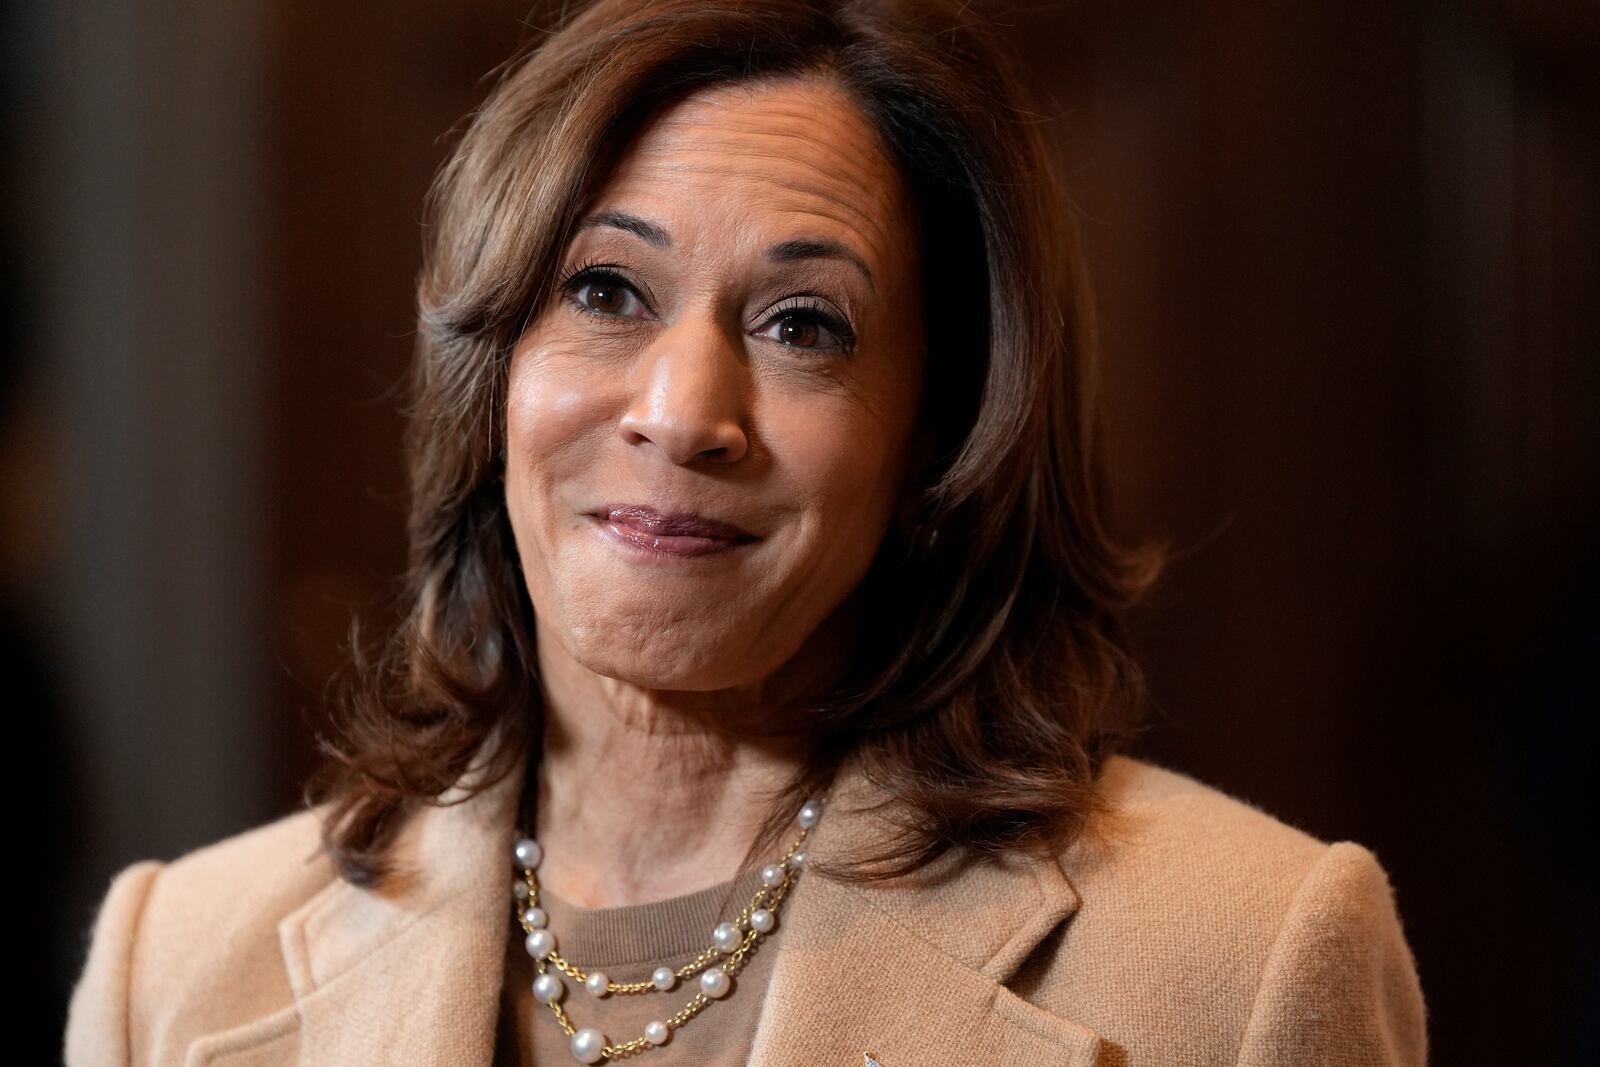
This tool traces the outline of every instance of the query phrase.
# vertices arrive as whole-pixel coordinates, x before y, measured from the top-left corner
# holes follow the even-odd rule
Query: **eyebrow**
[[[814,259],[836,259],[849,263],[857,269],[875,291],[875,283],[870,270],[849,248],[836,240],[813,237],[804,237],[784,241],[766,248],[765,257],[771,263],[788,263]],[[610,227],[633,234],[655,247],[664,250],[671,247],[671,238],[665,229],[657,224],[633,214],[615,209],[605,209],[589,215],[578,226],[579,231],[600,227]]]

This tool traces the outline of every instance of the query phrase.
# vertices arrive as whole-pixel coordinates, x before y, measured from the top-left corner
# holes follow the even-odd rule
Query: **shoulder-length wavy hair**
[[[584,205],[644,120],[683,95],[714,83],[804,75],[833,77],[870,118],[912,187],[922,228],[929,345],[922,415],[936,442],[914,513],[891,528],[860,588],[865,636],[831,688],[808,698],[803,718],[818,740],[811,765],[774,804],[771,821],[750,855],[772,846],[801,798],[822,789],[847,755],[912,814],[883,854],[832,868],[837,877],[868,880],[912,872],[958,845],[986,853],[1065,846],[1096,808],[1095,775],[1132,726],[1146,691],[1126,639],[1124,616],[1161,573],[1166,546],[1122,547],[1106,531],[1092,311],[1073,217],[1039,110],[1001,43],[970,4],[927,0],[600,0],[558,16],[555,31],[506,64],[430,189],[406,446],[410,474],[409,559],[400,601],[402,620],[372,656],[352,628],[350,662],[333,687],[336,741],[318,739],[326,759],[306,787],[307,803],[329,803],[323,842],[347,881],[373,886],[389,874],[386,850],[407,813],[443,795],[494,735],[485,784],[534,766],[542,722],[533,619],[505,505],[505,390],[510,351],[528,320],[552,297],[561,257]]]

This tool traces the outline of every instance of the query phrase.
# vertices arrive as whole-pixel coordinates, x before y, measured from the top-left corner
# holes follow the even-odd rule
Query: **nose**
[[[710,316],[685,315],[656,338],[631,369],[636,384],[618,430],[630,445],[654,444],[673,463],[681,465],[703,459],[732,464],[743,457],[749,445],[743,425],[748,375],[741,351]]]

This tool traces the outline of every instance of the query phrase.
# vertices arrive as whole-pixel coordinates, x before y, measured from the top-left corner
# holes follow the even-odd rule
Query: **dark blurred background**
[[[1600,7],[1587,0],[1080,2],[1033,6],[979,2],[1017,43],[1051,104],[1097,274],[1120,530],[1175,540],[1186,551],[1138,622],[1156,701],[1142,753],[1237,794],[1322,837],[1365,842],[1390,870],[1429,1004],[1436,1063],[1600,1063],[1593,750],[1578,723],[1596,709],[1597,499],[1600,481]],[[46,875],[24,883],[24,995],[22,1046],[57,1060],[67,996],[109,877],[129,861],[178,854],[293,810],[313,753],[310,728],[353,610],[379,622],[404,550],[395,386],[408,360],[421,197],[454,129],[489,87],[483,76],[541,24],[526,0],[343,2],[312,0],[9,0],[0,7],[0,298],[3,303],[4,649],[34,808],[17,822]]]

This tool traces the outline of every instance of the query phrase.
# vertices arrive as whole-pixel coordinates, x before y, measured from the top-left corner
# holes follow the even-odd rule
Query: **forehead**
[[[776,225],[802,224],[851,241],[863,253],[881,262],[907,243],[901,230],[909,223],[909,195],[900,172],[887,153],[872,122],[841,86],[817,76],[776,81],[723,84],[699,90],[656,115],[636,136],[609,176],[593,207],[647,206],[660,218],[697,217],[702,224],[748,227],[754,214],[771,216]]]

